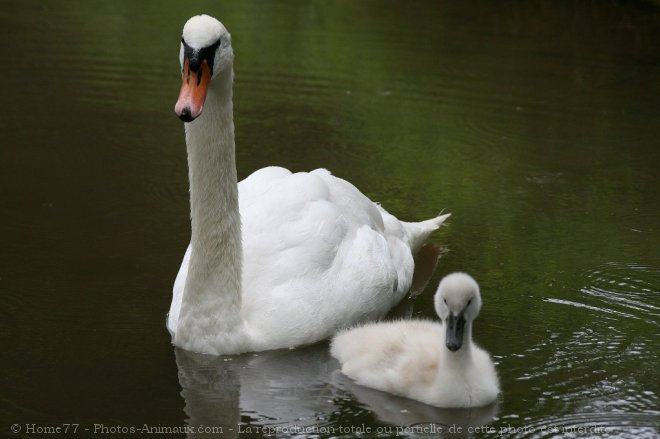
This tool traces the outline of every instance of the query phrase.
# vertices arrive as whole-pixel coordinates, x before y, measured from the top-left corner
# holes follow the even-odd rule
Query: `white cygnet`
[[[332,340],[331,353],[341,364],[343,373],[362,385],[402,396],[440,407],[480,407],[495,401],[499,393],[499,384],[494,365],[488,353],[472,342],[472,322],[478,315],[481,305],[479,286],[471,276],[465,273],[452,273],[443,278],[434,297],[435,310],[443,323],[421,320],[407,320],[373,323],[340,332]]]

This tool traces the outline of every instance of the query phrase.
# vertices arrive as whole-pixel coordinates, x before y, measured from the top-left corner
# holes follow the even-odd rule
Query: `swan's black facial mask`
[[[187,59],[191,71],[197,73],[200,71],[203,61],[206,60],[211,70],[211,76],[213,73],[214,59],[217,50],[221,43],[221,38],[215,43],[209,46],[199,49],[194,49],[187,44],[183,38],[181,40],[184,50],[184,60]]]
[[[191,48],[182,38],[184,54],[182,70],[182,84],[177,101],[175,105],[175,112],[182,121],[187,122],[191,122],[199,116],[202,112],[209,84],[213,75],[213,68],[215,55],[216,51],[220,44],[220,40],[210,46],[196,50]]]
[[[446,330],[446,346],[450,351],[454,352],[461,348],[463,341],[463,334],[466,321],[464,316],[464,312],[462,312],[457,316],[450,312],[446,322],[447,327]]]

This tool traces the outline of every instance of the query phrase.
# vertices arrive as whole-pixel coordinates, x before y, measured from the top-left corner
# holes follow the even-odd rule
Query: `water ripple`
[[[614,310],[589,305],[579,302],[568,300],[559,299],[553,298],[545,298],[544,301],[550,303],[560,304],[567,305],[579,308],[585,308],[593,311],[610,314],[613,314],[629,318],[639,318],[631,314],[625,313]]]
[[[585,325],[567,334],[549,331],[544,338],[524,351],[524,355],[505,358],[509,372],[519,371],[516,381],[531,389],[534,394],[529,400],[536,401],[536,410],[541,413],[566,413],[561,416],[530,417],[511,420],[512,430],[503,432],[509,437],[565,437],[627,434],[631,437],[653,437],[657,432],[657,418],[660,399],[646,371],[652,370],[655,360],[655,343],[652,337],[631,337],[629,331],[621,326],[622,313],[614,311],[609,319],[589,320]],[[602,315],[603,310],[593,306],[551,299],[546,302],[568,304],[596,311]],[[508,426],[502,417],[497,425],[500,429]],[[631,314],[624,317],[637,317]]]
[[[658,436],[657,421],[658,412],[651,412],[639,413],[618,412],[604,413],[579,413],[560,416],[548,416],[520,426],[506,425],[500,427],[500,434],[506,435],[506,437],[519,438],[580,437],[604,437],[613,436],[621,438],[654,438]]]
[[[624,217],[624,223],[626,227],[635,232],[640,233],[652,233],[660,231],[660,222],[658,222],[657,212],[641,210],[637,208]]]
[[[581,289],[581,293],[587,298],[594,299],[600,302],[594,306],[584,306],[598,309],[604,312],[614,313],[628,317],[634,317],[656,325],[660,325],[660,268],[639,264],[610,262],[585,271],[583,275],[588,284]]]

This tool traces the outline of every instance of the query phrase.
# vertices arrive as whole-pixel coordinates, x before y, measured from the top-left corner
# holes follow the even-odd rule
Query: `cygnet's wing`
[[[332,340],[331,353],[341,364],[343,373],[362,385],[404,396],[415,397],[433,384],[437,372],[441,354],[440,349],[442,338],[440,324],[421,320],[408,320],[371,324],[341,332]]]

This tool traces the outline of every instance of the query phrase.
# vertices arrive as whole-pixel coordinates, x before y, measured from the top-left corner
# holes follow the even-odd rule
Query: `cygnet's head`
[[[470,324],[478,315],[481,305],[481,298],[478,284],[471,276],[465,273],[458,272],[447,275],[441,280],[434,298],[434,303],[437,314],[442,320],[446,326],[446,345],[449,350],[454,352],[461,348],[463,344],[464,329],[466,324]]]
[[[214,18],[207,15],[198,15],[189,19],[184,26],[183,30],[179,57],[182,70],[182,85],[175,109],[176,114],[185,122],[191,122],[201,114],[206,96],[209,82],[221,72],[231,68],[233,61],[233,53],[230,34],[221,22]]]

